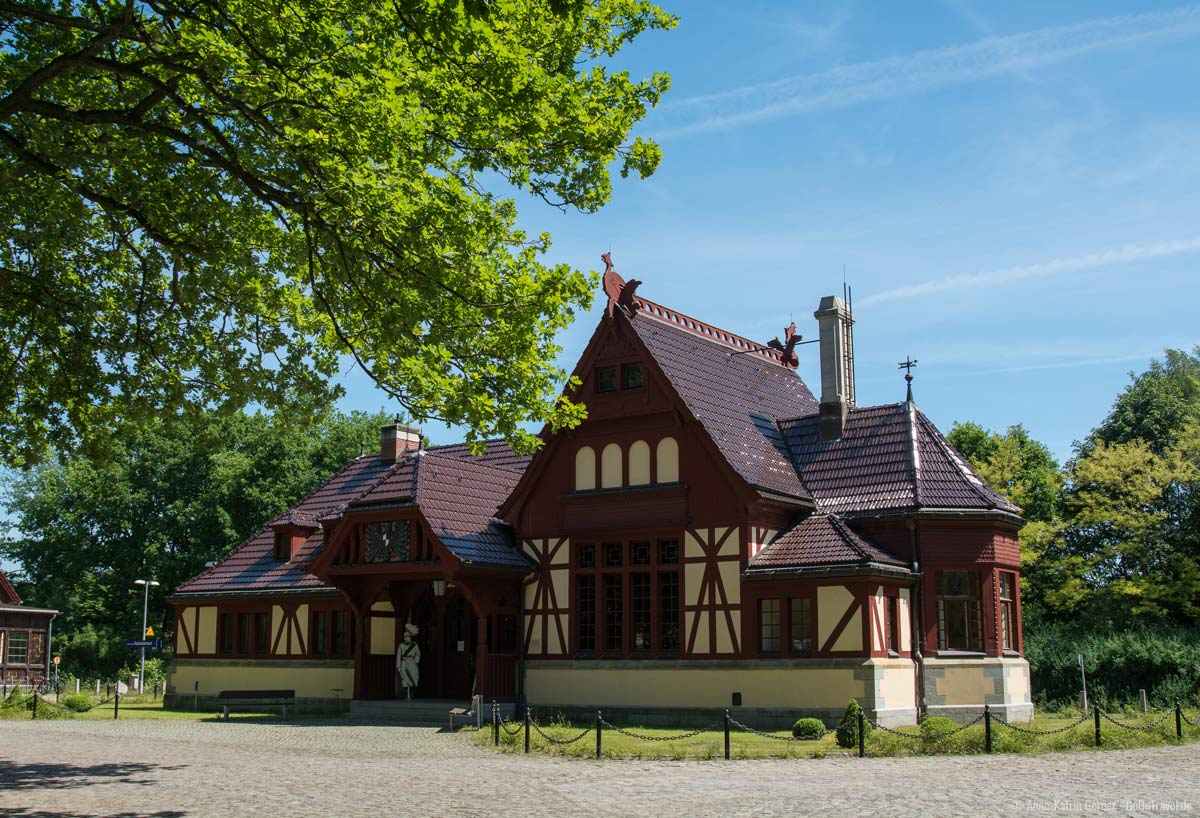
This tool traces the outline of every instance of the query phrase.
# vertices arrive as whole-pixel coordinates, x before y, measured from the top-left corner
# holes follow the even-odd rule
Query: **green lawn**
[[[722,729],[670,740],[686,730],[630,726],[629,731],[647,738],[636,738],[605,727],[602,739],[602,755],[607,758],[717,759],[724,758],[724,737]],[[922,740],[917,727],[901,728],[902,736],[874,729],[867,736],[865,751],[868,757],[983,753],[986,744],[982,722],[953,735],[935,740]],[[757,758],[818,758],[837,755],[857,755],[857,748],[841,749],[832,733],[818,740],[781,741],[791,735],[784,731],[770,732],[776,739],[735,730],[731,734],[731,757],[736,759]],[[1096,749],[1092,717],[1081,724],[1052,735],[1032,736],[1011,730],[996,720],[993,724],[993,753],[1020,753]],[[1120,749],[1178,743],[1173,715],[1150,730],[1127,730],[1102,720],[1102,749]],[[581,758],[595,758],[595,732],[572,744],[557,745],[531,730],[531,752]],[[499,752],[523,753],[524,735],[519,722],[507,725],[515,734],[501,730]],[[542,726],[542,732],[557,741],[576,737],[587,726],[582,724],[553,723]],[[1023,728],[1047,731],[1068,727],[1079,718],[1040,716]],[[1156,721],[1162,713],[1149,715],[1133,714],[1113,716],[1122,722],[1136,727]],[[488,726],[471,737],[482,747],[493,747],[493,735]],[[1183,742],[1200,741],[1200,728],[1183,724]]]
[[[128,695],[121,698],[117,714],[118,719],[209,721],[221,720],[221,714],[210,711],[164,710],[161,698]],[[38,719],[112,720],[114,716],[114,704],[112,699],[98,699],[93,696],[87,696],[93,708],[84,712],[77,712],[66,707],[62,703],[68,697],[64,695],[59,697],[60,704],[55,704],[54,695],[42,698],[38,705]],[[32,719],[32,696],[20,696],[12,696],[0,703],[0,719]],[[259,713],[240,711],[231,714],[231,720],[244,721],[280,721],[280,712],[276,709]],[[303,720],[334,718],[337,714],[321,715],[304,714]],[[289,718],[295,718],[294,714],[289,714]]]

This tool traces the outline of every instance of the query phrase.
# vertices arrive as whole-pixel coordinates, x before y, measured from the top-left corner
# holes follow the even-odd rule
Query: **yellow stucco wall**
[[[340,698],[346,699],[352,697],[354,672],[352,660],[271,662],[267,661],[175,660],[169,668],[167,681],[168,691],[185,694],[193,692],[195,683],[199,682],[198,694],[212,696],[223,690],[295,690],[297,697],[314,698],[335,698],[334,688],[341,688]]]
[[[932,691],[937,698],[934,704],[950,706],[981,705],[985,702],[985,696],[1003,694],[1004,704],[1030,704],[1030,692],[1028,663],[1022,658],[997,658],[989,657],[964,659],[931,659],[926,662],[927,671],[936,670],[936,674],[928,674],[927,687],[932,686]]]
[[[732,692],[742,692],[743,707],[843,708],[850,697],[862,697],[866,690],[864,681],[856,678],[856,666],[813,668],[776,668],[747,665],[740,667],[655,668],[623,667],[573,667],[566,663],[529,662],[525,688],[531,705],[661,707],[729,707]]]
[[[217,608],[213,606],[201,606],[199,610],[199,616],[196,629],[198,633],[192,634],[197,653],[204,654],[215,654],[217,647]]]
[[[877,692],[878,700],[875,706],[886,709],[916,708],[916,678],[914,664],[909,659],[876,659],[872,663],[877,670]]]
[[[370,622],[371,626],[370,650],[372,655],[390,655],[396,651],[396,622],[395,618],[372,617]]]

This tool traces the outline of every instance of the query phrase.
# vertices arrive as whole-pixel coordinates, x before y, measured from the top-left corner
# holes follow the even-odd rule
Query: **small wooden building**
[[[58,611],[22,606],[20,598],[4,573],[0,571],[0,681],[6,688],[21,685],[37,685],[49,675],[50,656],[49,651],[52,622]]]
[[[765,714],[836,716],[852,696],[882,723],[911,723],[920,714],[975,714],[986,702],[1001,716],[1018,719],[1031,715],[1028,666],[1022,656],[1019,590],[1018,509],[983,483],[912,401],[860,408],[855,395],[851,313],[841,298],[825,297],[818,308],[822,381],[819,400],[795,373],[797,336],[765,346],[639,297],[610,268],[604,279],[610,302],[575,370],[589,418],[575,430],[543,434],[545,446],[529,461],[498,441],[476,456],[460,445],[419,449],[420,432],[398,424],[383,428],[380,453],[362,456],[211,569],[175,590],[176,634],[169,689],[177,694],[233,688],[287,688],[313,700],[393,698],[393,657],[405,623],[416,624],[423,657],[419,696],[523,700],[538,707],[626,709],[648,720],[735,706]]]

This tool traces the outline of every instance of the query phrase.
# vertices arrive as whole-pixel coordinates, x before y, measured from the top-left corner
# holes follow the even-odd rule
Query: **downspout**
[[[923,626],[920,566],[918,556],[918,544],[915,518],[909,517],[905,519],[909,532],[911,556],[910,563],[911,570],[917,576],[913,586],[910,616],[912,627],[912,647],[916,680],[916,702],[918,721],[926,716],[925,689],[925,672],[923,656]]]

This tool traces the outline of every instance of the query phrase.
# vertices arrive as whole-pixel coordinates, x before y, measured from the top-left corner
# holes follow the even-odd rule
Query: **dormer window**
[[[274,532],[274,559],[279,562],[289,561],[291,555],[291,532],[281,531]]]
[[[617,368],[614,366],[606,366],[604,367],[597,367],[595,371],[595,391],[598,393],[612,392],[617,390]]]
[[[645,385],[644,374],[644,369],[641,363],[626,364],[622,368],[622,389],[634,389],[641,388]]]

